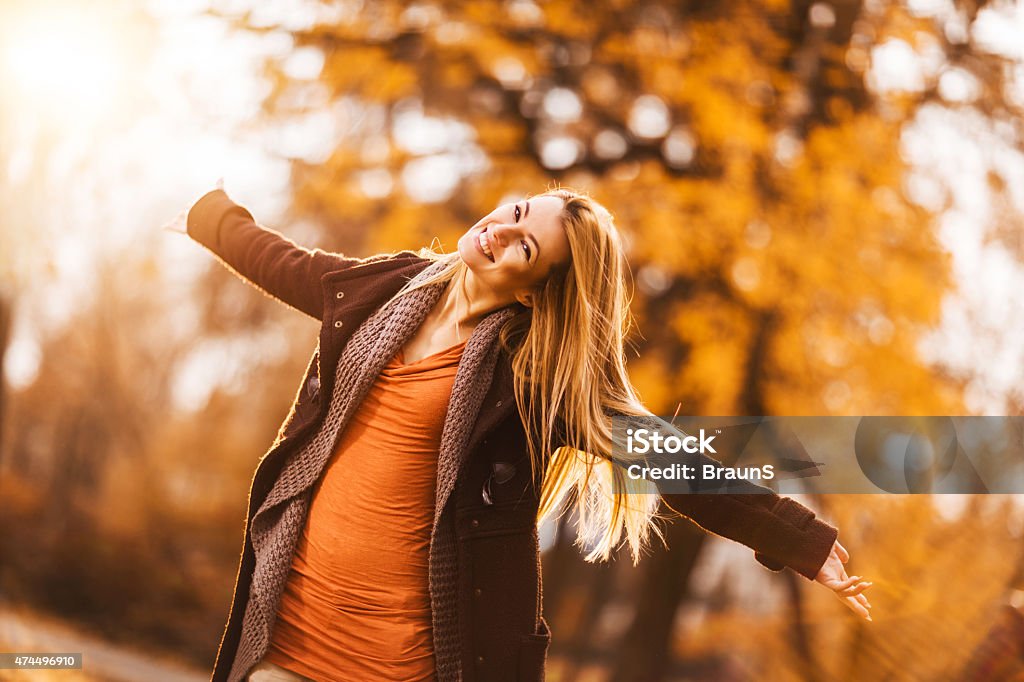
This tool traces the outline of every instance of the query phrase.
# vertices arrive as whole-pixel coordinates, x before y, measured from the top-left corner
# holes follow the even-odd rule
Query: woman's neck
[[[482,286],[467,268],[458,276],[449,282],[437,305],[430,315],[436,324],[450,324],[459,329],[467,329],[471,331],[482,319],[492,312],[511,304],[515,300],[506,300],[498,296],[491,290]]]

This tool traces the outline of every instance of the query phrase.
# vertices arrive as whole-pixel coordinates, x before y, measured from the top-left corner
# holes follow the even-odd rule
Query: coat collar
[[[348,289],[347,284],[362,277],[380,277],[373,287],[368,287],[364,295],[361,291],[358,297],[375,309],[388,300],[410,279],[414,277],[433,262],[411,251],[406,251],[386,257],[371,257],[354,266],[325,273],[321,279],[324,294],[325,312],[322,333],[321,348],[325,348],[325,343],[335,330],[327,311],[342,301],[347,306],[360,304],[350,298],[338,299],[337,294]],[[515,408],[514,383],[510,358],[507,353],[501,351],[494,372],[491,384],[477,417],[467,448],[471,451],[480,444],[486,434],[503,421]],[[340,346],[332,349],[336,353],[340,353]],[[321,380],[322,388],[331,389]],[[333,358],[324,358],[328,363]]]
[[[391,297],[408,281],[430,265],[432,261],[411,251],[404,251],[389,257],[372,257],[355,266],[327,272],[320,278],[325,298],[325,309],[336,302],[336,296],[345,282],[361,275],[379,274],[393,276],[396,280],[388,286],[384,287],[387,291],[385,300]],[[506,398],[513,398],[513,380],[509,358],[506,353],[502,353],[495,371],[492,389],[505,406]],[[327,315],[323,322],[327,323]]]

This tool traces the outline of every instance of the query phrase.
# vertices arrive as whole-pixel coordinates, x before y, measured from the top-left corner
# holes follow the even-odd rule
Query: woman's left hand
[[[187,218],[190,211],[190,207],[186,207],[179,212],[176,216],[162,226],[162,229],[187,235]],[[215,189],[220,190],[224,190],[224,180],[222,176],[215,182]]]
[[[872,621],[870,613],[871,606],[863,592],[872,586],[872,582],[866,581],[860,576],[847,576],[844,564],[849,561],[850,556],[847,550],[836,540],[828,557],[814,580],[821,583],[830,589],[853,611],[868,621]]]

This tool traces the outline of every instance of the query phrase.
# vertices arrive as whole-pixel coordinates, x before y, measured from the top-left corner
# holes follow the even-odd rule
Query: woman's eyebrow
[[[527,234],[527,236],[533,243],[535,251],[534,252],[535,254],[532,262],[536,263],[539,258],[541,249],[535,236],[531,233]],[[530,210],[530,204],[528,198],[525,202],[525,209],[522,220],[524,220],[528,217]]]

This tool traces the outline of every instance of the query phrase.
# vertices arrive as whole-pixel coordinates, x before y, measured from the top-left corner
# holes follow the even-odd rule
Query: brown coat
[[[459,617],[462,635],[462,676],[464,681],[542,681],[546,654],[551,635],[542,616],[540,558],[536,521],[538,501],[536,487],[530,480],[524,430],[515,406],[510,363],[500,361],[469,440],[469,458],[447,503],[454,504],[459,556]],[[235,273],[275,299],[322,321],[318,343],[286,418],[269,450],[261,457],[251,484],[243,548],[230,612],[212,676],[214,682],[226,680],[237,645],[255,563],[250,531],[252,519],[280,472],[289,451],[324,419],[338,358],[352,332],[428,262],[411,252],[359,259],[297,245],[278,232],[256,224],[250,213],[218,190],[205,195],[188,214],[188,233]],[[830,552],[838,531],[815,517],[814,512],[788,498],[769,493],[752,495],[664,495],[665,502],[709,531],[753,548],[758,562],[775,571],[788,566],[812,580]],[[488,483],[498,469],[515,473],[508,481]],[[490,500],[484,500],[484,487],[490,490]]]

